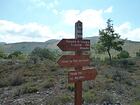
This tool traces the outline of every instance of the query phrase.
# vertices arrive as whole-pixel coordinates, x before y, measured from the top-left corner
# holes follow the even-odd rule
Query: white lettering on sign
[[[71,44],[71,43],[75,44],[73,43],[78,44],[82,44],[80,43],[84,44],[88,44],[89,46],[90,42],[89,40],[66,40],[66,43]]]
[[[88,47],[80,47],[80,50],[89,49]]]
[[[85,77],[81,75],[82,76],[76,76],[72,78],[69,79],[73,80],[80,80],[85,78]]]
[[[86,77],[83,76],[79,76],[79,79],[84,79]]]
[[[76,76],[80,74],[77,72],[70,73],[71,76]],[[81,74],[81,73],[80,73]]]
[[[72,44],[70,45],[74,47],[78,46],[82,46],[82,44]]]
[[[72,59],[70,60],[63,60],[62,63],[75,63],[88,62],[90,60],[88,59],[82,59],[84,60],[80,59],[82,60],[78,59],[80,60]]]

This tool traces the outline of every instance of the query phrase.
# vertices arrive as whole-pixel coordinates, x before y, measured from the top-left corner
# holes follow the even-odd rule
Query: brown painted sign
[[[63,39],[56,45],[63,51],[75,51],[75,55],[64,55],[59,59],[57,63],[61,66],[64,67],[74,67],[75,69],[75,71],[70,71],[68,74],[68,82],[71,83],[75,83],[75,100],[74,105],[82,105],[82,81],[89,80],[94,80],[97,74],[96,70],[94,69],[87,69],[87,67],[90,63],[89,55],[85,55],[84,56],[83,51],[89,51],[90,49],[90,40],[83,40],[83,30],[82,23],[83,22],[79,21],[75,23],[75,39]],[[86,70],[82,70],[84,65],[85,67],[86,65]]]
[[[90,62],[89,55],[64,55],[58,60],[58,64],[63,67],[74,67],[85,66],[89,65]]]
[[[63,39],[56,45],[63,51],[86,51],[90,50],[90,40],[75,39],[74,39]]]
[[[79,81],[92,80],[94,80],[97,74],[97,71],[94,69],[88,69],[86,70],[72,71],[71,70],[68,74],[68,82],[71,83],[75,83]]]

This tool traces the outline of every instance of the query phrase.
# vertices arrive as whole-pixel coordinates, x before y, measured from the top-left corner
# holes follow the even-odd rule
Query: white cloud
[[[48,0],[30,0],[30,2],[33,6],[40,7],[44,7],[48,4]]]
[[[104,13],[112,13],[112,11],[113,7],[111,6],[105,10],[104,9]]]
[[[89,30],[91,33],[91,31],[95,31],[93,35],[98,35],[96,30],[101,29],[106,27],[106,20],[104,20],[103,15],[105,13],[111,13],[112,11],[112,7],[107,8],[109,9],[103,10],[98,10],[88,9],[83,11],[77,10],[66,10],[61,13],[64,18],[64,22],[69,25],[74,26],[74,24],[77,20],[81,20],[83,22],[84,30]],[[115,26],[116,32],[118,32],[121,36],[121,38],[125,39],[125,38],[129,39],[127,40],[140,41],[140,28],[132,28],[131,24],[128,22],[126,22],[122,24],[116,27]]]
[[[59,4],[59,0],[30,0],[31,6],[30,4],[29,8],[35,8],[33,7],[38,8],[42,8],[42,7],[46,8],[56,15],[58,15],[59,11],[58,13],[57,7]]]
[[[91,9],[87,9],[83,11],[77,10],[66,10],[61,13],[64,17],[64,22],[70,25],[73,25],[77,20],[81,20],[83,23],[84,28],[99,28],[103,27],[105,23],[104,22],[103,15],[102,17],[103,11],[101,10],[95,10]]]
[[[48,26],[35,23],[22,24],[18,24],[13,22],[4,20],[0,20],[0,42],[6,42],[11,43],[15,42],[32,41],[42,41],[40,42],[45,41],[51,39],[59,39],[65,37],[65,38],[69,38],[71,35],[72,34],[67,34],[67,33],[63,31],[53,32]]]
[[[52,11],[52,13],[54,13],[56,15],[60,14],[59,13],[57,9],[56,8],[59,4],[58,0],[54,0],[50,2],[47,6],[48,9]]]
[[[121,25],[116,27],[116,32],[118,32],[121,36],[121,37],[125,39],[126,37],[128,40],[139,41],[140,41],[140,28],[135,28],[134,30],[129,22],[126,22],[122,24]]]
[[[56,9],[53,9],[52,12],[56,15],[60,14],[58,13],[60,12]]]

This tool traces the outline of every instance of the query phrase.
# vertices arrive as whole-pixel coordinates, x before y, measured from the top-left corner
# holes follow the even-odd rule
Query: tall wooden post
[[[75,105],[82,105],[82,81],[79,81],[75,83]],[[81,39],[82,41],[82,36],[83,38],[82,33],[82,23],[83,22],[79,21],[75,23],[75,39]],[[82,55],[82,51],[77,51],[76,50],[75,55]],[[81,71],[82,69],[82,67],[75,67],[76,72],[77,71]]]
[[[56,45],[63,51],[75,51],[75,55],[64,55],[58,60],[58,64],[63,67],[73,67],[76,69],[73,71],[68,72],[68,82],[70,83],[74,83],[75,85],[75,102],[74,100],[75,105],[82,105],[83,100],[82,99],[82,81],[89,80],[94,80],[97,74],[96,70],[94,69],[89,69],[83,70],[82,66],[88,66],[90,62],[89,55],[83,55],[82,52],[85,51],[89,51],[90,49],[90,40],[83,40],[82,31],[82,22],[79,21],[75,23],[75,39],[63,39]]]

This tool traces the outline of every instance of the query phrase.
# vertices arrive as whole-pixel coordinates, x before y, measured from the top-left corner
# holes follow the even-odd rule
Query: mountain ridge
[[[53,50],[58,50],[59,48],[57,47],[57,43],[61,40],[56,39],[52,39],[44,42],[26,42],[10,43],[0,42],[0,48],[1,48],[5,51],[3,52],[10,53],[16,51],[22,51],[24,53],[30,53],[34,48],[38,47],[43,48],[47,48]],[[135,49],[140,49],[140,42],[136,41],[126,40],[126,42],[124,46],[125,48],[125,50],[130,50],[129,47],[133,46],[133,48],[130,49],[135,50],[134,47],[137,48]],[[99,39],[99,37],[97,36],[93,36],[95,37],[86,37],[83,39],[89,39],[91,41],[91,45],[94,45]]]

